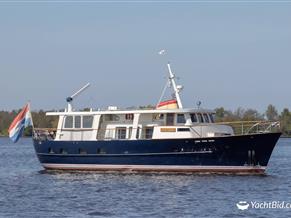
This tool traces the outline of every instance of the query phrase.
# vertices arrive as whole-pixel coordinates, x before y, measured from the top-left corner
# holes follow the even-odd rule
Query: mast
[[[182,109],[183,107],[182,102],[180,96],[180,94],[179,94],[182,89],[182,86],[178,85],[176,85],[175,76],[172,72],[171,67],[169,61],[167,65],[169,74],[169,79],[173,87],[175,93],[176,101],[177,99],[178,108]]]

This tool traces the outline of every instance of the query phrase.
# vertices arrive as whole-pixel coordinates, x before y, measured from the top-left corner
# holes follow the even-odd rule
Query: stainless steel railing
[[[233,128],[235,135],[241,135],[258,133],[262,133],[275,132],[280,131],[280,122],[278,121],[235,121],[231,122],[218,122],[215,124],[227,125],[231,126]]]

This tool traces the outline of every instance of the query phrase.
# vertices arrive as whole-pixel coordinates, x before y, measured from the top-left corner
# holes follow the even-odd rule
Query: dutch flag
[[[25,105],[25,106],[21,111],[16,117],[11,124],[8,130],[10,139],[15,143],[17,142],[22,135],[24,128],[28,126],[32,125],[32,122],[30,110],[29,103]]]

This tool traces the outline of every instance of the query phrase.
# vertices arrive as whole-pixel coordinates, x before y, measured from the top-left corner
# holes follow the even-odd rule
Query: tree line
[[[291,113],[288,108],[283,109],[281,113],[278,112],[274,105],[270,104],[264,113],[261,113],[254,109],[245,109],[240,107],[233,111],[225,109],[221,107],[215,109],[216,114],[216,121],[219,122],[248,121],[280,121],[280,128],[284,136],[291,136]],[[58,116],[45,116],[46,111],[42,110],[37,111],[33,111],[32,116],[35,129],[36,128],[56,128],[58,121]],[[20,111],[21,109],[17,110],[7,111],[0,111],[0,136],[8,136],[8,129],[11,123],[16,116]],[[25,135],[31,135],[31,128],[27,128],[25,131]],[[138,108],[147,108],[147,106],[141,106]],[[84,111],[88,111],[85,108]]]
[[[279,121],[280,123],[280,129],[282,132],[283,136],[291,136],[291,113],[288,108],[284,108],[282,112],[280,114],[278,111],[275,107],[274,105],[270,104],[264,113],[261,113],[254,109],[244,109],[240,107],[233,111],[227,110],[226,110],[222,107],[217,108],[215,109],[216,113],[216,122],[223,122],[244,121]]]
[[[58,118],[57,116],[46,116],[46,111],[42,110],[38,110],[40,111],[35,111],[31,112],[32,120],[33,118],[33,123],[35,128],[57,128]],[[0,111],[0,136],[8,136],[8,129],[13,120],[21,110],[20,108],[19,110],[5,111]],[[32,131],[31,132],[31,128],[26,128],[24,132],[25,137],[26,136],[30,136]]]

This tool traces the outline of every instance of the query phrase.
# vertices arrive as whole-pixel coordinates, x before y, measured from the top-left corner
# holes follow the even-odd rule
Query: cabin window
[[[167,116],[166,121],[166,125],[170,126],[174,125],[174,114],[172,113],[168,113]]]
[[[208,123],[209,123],[209,119],[207,114],[204,113],[203,116],[205,122]]]
[[[190,128],[177,128],[177,131],[180,132],[190,132]]]
[[[120,128],[116,128],[116,139],[126,139],[126,127],[118,127]]]
[[[186,122],[185,119],[185,118],[184,114],[177,114],[177,123],[184,124]]]
[[[92,128],[93,122],[93,116],[83,116],[83,128]]]
[[[145,138],[147,139],[151,139],[153,134],[153,128],[146,128],[145,131]]]
[[[191,120],[193,123],[197,123],[198,122],[196,114],[191,114],[190,117],[191,115]]]
[[[54,153],[53,149],[51,148],[50,148],[48,149],[48,153],[52,153],[50,154]]]
[[[118,121],[120,119],[118,115],[112,114],[106,114],[105,117],[105,121]]]
[[[199,113],[197,114],[199,122],[201,123],[205,122],[203,120],[202,114]]]
[[[81,128],[81,116],[75,116],[75,128]]]
[[[134,114],[125,114],[125,119],[128,120],[133,120],[134,116]]]
[[[73,116],[66,116],[65,119],[65,123],[64,128],[73,128]]]
[[[163,120],[164,118],[164,114],[153,114],[153,121],[158,120]]]

